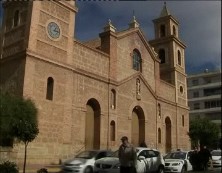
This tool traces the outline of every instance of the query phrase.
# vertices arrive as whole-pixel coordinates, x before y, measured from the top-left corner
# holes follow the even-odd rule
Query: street
[[[221,173],[221,167],[216,167],[214,168],[208,168],[208,170],[206,171],[191,171],[189,172],[196,173],[202,173],[200,172],[207,173],[213,173],[211,172],[216,173]]]

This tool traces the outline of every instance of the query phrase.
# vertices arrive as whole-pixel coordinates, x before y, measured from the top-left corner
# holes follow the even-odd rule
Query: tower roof
[[[168,9],[167,10],[166,2],[164,2],[164,5],[160,15],[160,17],[164,17],[170,15],[170,13]]]

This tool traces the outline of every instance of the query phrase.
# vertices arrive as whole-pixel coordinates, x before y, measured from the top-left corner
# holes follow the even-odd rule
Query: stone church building
[[[48,1],[12,2],[8,1],[3,3],[4,12],[1,37],[0,82],[1,91],[8,91],[22,97],[29,98],[33,100],[38,110],[38,124],[40,131],[39,136],[28,146],[28,163],[47,164],[57,163],[61,160],[69,158],[78,152],[90,149],[117,149],[120,144],[120,138],[124,135],[128,136],[130,142],[137,146],[144,140],[149,147],[158,149],[163,153],[180,148],[185,149],[190,149],[190,142],[187,134],[189,130],[189,119],[187,99],[187,89],[185,67],[184,43],[179,38],[179,23],[169,12],[165,3],[159,17],[153,20],[155,33],[155,38],[147,41],[134,15],[127,30],[117,31],[110,20],[105,24],[103,33],[98,33],[97,39],[83,43],[75,38],[75,18],[78,10],[74,1]],[[13,148],[1,147],[1,158],[10,158],[15,160],[19,163],[23,161],[24,153],[24,144],[14,144]]]

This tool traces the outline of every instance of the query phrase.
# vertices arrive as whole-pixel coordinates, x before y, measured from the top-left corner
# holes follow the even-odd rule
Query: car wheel
[[[88,167],[85,168],[84,173],[93,173],[93,172],[92,168],[88,166]]]
[[[164,167],[162,166],[160,166],[157,172],[158,173],[164,173]]]
[[[183,166],[181,170],[181,173],[184,173],[185,171],[185,166]]]

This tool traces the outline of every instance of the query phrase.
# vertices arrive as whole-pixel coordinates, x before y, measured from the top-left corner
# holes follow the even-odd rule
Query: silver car
[[[99,159],[112,155],[113,152],[105,150],[92,150],[88,151],[84,151],[80,153],[73,158],[66,161],[62,164],[62,172],[65,173],[93,173],[94,169],[94,164],[97,159]]]
[[[214,150],[211,152],[212,158],[212,166],[215,167],[221,167],[221,150]]]
[[[157,172],[162,173],[163,173],[164,169],[164,161],[162,156],[159,151],[155,150],[157,149],[152,149],[139,147],[137,149],[136,147],[137,155],[137,168],[136,166],[137,173]],[[102,159],[97,160],[95,163],[94,169],[95,173],[119,173],[120,171],[120,165],[118,155],[118,151],[116,151],[111,157],[107,157]]]
[[[186,171],[190,171],[192,170],[192,166],[189,160],[190,157],[193,151],[173,151],[164,156],[165,164],[165,173],[171,172],[172,173],[184,173]]]

